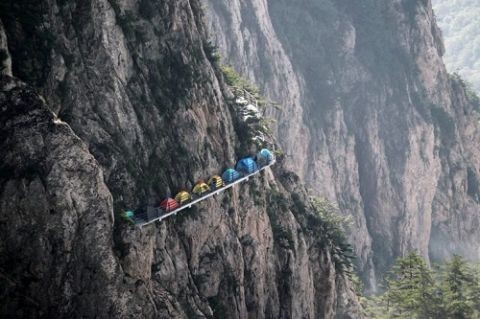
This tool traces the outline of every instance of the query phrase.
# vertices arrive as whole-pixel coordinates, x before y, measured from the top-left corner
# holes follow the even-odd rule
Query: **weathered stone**
[[[272,109],[269,114],[277,120],[276,134],[287,156],[287,167],[296,172],[309,185],[311,195],[325,197],[337,202],[343,214],[352,216],[354,225],[350,238],[359,257],[359,268],[369,288],[375,289],[377,275],[382,275],[389,267],[394,258],[416,248],[424,257],[439,260],[456,253],[471,258],[479,259],[478,242],[480,238],[478,189],[479,161],[478,111],[471,102],[467,101],[464,88],[447,74],[441,58],[444,51],[440,33],[436,25],[430,1],[306,1],[301,4],[286,0],[208,0],[210,27],[224,60],[257,84],[270,99],[281,102],[281,111]]]
[[[289,194],[299,185],[277,180],[287,172],[279,163],[274,174],[268,172],[160,223],[140,230],[117,217],[122,209],[157,203],[160,199],[234,164],[242,135],[237,126],[236,112],[228,101],[232,96],[207,49],[207,37],[199,1],[47,1],[41,3],[26,0],[4,2],[1,13],[13,62],[13,75],[35,88],[9,78],[2,78],[0,97],[0,147],[7,152],[0,153],[0,266],[2,283],[0,317],[79,317],[204,318],[223,315],[229,318],[332,318],[340,306],[336,299],[337,291],[357,306],[347,309],[352,318],[362,318],[348,282],[345,286],[328,249],[317,244],[318,238],[305,233],[305,221],[291,211],[292,201]],[[289,236],[285,238],[274,234],[272,217]],[[284,204],[272,201],[273,188]]]

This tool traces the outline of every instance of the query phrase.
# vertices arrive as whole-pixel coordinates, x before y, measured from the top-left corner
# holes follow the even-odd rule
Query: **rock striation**
[[[0,5],[0,47],[11,59],[11,70],[0,77],[0,163],[0,317],[45,317],[236,318],[363,318],[349,279],[340,273],[334,246],[323,241],[324,237],[306,221],[318,221],[307,206],[308,198],[297,177],[280,164],[274,170],[162,223],[140,230],[119,219],[120,210],[150,204],[220,170],[238,159],[245,134],[239,127],[232,94],[225,83],[210,46],[200,0],[185,0],[162,2],[146,0],[29,1],[3,1]]]
[[[476,259],[480,257],[477,243],[480,237],[478,190],[479,171],[478,134],[479,103],[469,98],[461,80],[447,73],[442,58],[444,51],[441,34],[436,24],[430,0],[422,1],[397,0],[393,1],[305,1],[300,4],[285,0],[276,1],[258,0],[208,0],[209,25],[225,63],[230,63],[267,93],[268,98],[282,102],[281,110],[270,110],[269,115],[277,120],[276,134],[287,156],[286,167],[295,171],[310,188],[310,194],[325,197],[337,203],[342,213],[352,217],[354,225],[350,237],[358,256],[358,268],[371,291],[375,289],[376,279],[388,269],[395,257],[415,248],[427,259],[441,260],[455,253]]]

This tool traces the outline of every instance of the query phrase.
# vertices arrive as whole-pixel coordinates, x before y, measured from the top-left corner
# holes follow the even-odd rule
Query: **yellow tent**
[[[221,177],[217,175],[216,175],[212,177],[211,177],[208,182],[208,185],[213,188],[216,189],[220,188],[224,185],[223,181]]]
[[[193,189],[192,192],[197,195],[202,195],[210,190],[209,186],[206,183],[202,182],[198,182]]]
[[[181,205],[182,205],[187,202],[191,199],[191,197],[189,193],[185,191],[181,191],[175,196],[175,200]]]

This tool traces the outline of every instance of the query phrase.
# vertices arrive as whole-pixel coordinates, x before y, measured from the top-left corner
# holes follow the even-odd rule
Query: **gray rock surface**
[[[1,317],[63,317],[208,318],[215,317],[242,318],[332,318],[338,313],[350,318],[362,318],[361,312],[349,282],[338,273],[333,248],[322,241],[323,236],[313,232],[306,220],[317,220],[306,210],[299,211],[290,194],[295,192],[304,203],[308,198],[294,175],[288,173],[280,162],[275,169],[159,224],[140,229],[122,221],[117,215],[122,209],[157,203],[162,198],[232,165],[240,154],[239,145],[244,144],[244,132],[240,131],[230,93],[208,48],[208,39],[199,0],[165,2],[151,1],[35,1],[4,1],[0,6],[0,17],[4,25],[15,78],[2,76],[0,88],[0,147],[7,152],[0,153],[0,275]]]
[[[113,306],[122,292],[117,290],[121,270],[113,252],[112,243],[112,197],[104,182],[102,170],[86,146],[74,133],[69,126],[54,115],[45,105],[44,101],[22,83],[6,76],[0,76],[0,132],[2,152],[0,156],[0,207],[1,211],[0,224],[0,296],[3,301],[0,310],[2,317],[68,317],[72,316],[103,317],[113,316],[116,312]]]
[[[0,74],[11,76],[12,75],[11,66],[11,60],[8,48],[8,43],[6,35],[4,31],[4,29],[3,25],[0,20]]]
[[[337,203],[343,213],[353,217],[354,227],[350,237],[359,258],[359,268],[368,287],[375,289],[376,277],[386,271],[394,258],[416,248],[427,259],[440,260],[457,253],[476,259],[480,257],[477,243],[480,239],[478,185],[480,163],[478,159],[478,105],[468,100],[460,81],[448,75],[442,62],[443,44],[429,1],[306,1],[300,4],[290,1],[244,0],[208,0],[209,25],[224,61],[231,64],[263,89],[268,98],[282,102],[281,111],[271,109],[270,114],[278,123],[276,132],[282,147],[287,154],[287,168],[296,171],[309,186],[311,195],[326,197]]]

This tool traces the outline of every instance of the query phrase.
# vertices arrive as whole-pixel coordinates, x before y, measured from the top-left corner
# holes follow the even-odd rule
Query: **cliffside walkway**
[[[140,214],[136,214],[132,219],[137,226],[141,228],[145,226],[153,223],[157,221],[161,221],[173,215],[175,215],[181,211],[192,207],[192,205],[207,199],[224,191],[234,186],[235,185],[248,180],[255,175],[275,164],[276,160],[272,160],[271,162],[264,166],[260,167],[254,172],[250,174],[242,176],[236,180],[206,194],[187,203],[172,211],[166,212],[159,207],[148,207],[146,213]]]

